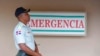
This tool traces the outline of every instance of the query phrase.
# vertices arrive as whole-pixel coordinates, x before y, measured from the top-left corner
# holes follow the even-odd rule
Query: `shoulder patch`
[[[17,31],[16,30],[16,35],[20,35],[21,34],[21,30]]]

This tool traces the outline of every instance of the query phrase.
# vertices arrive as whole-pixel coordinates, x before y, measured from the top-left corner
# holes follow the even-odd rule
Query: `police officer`
[[[32,33],[31,30],[27,25],[27,24],[30,20],[30,17],[28,13],[30,10],[31,9],[26,9],[22,7],[18,7],[15,12],[15,16],[17,17],[18,21],[19,21],[14,30],[14,36],[15,44],[16,48],[20,51],[17,53],[17,56],[41,56],[41,54],[39,52],[38,48],[36,44]]]

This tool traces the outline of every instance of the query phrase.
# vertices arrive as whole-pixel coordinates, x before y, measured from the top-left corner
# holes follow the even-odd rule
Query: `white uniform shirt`
[[[14,35],[15,45],[18,50],[20,50],[20,46],[19,48],[18,44],[23,43],[25,43],[30,49],[35,50],[35,46],[33,34],[32,35],[31,29],[21,22],[19,22],[16,26],[14,30]]]

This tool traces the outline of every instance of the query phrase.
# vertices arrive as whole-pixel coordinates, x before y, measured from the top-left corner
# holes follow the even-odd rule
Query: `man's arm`
[[[28,47],[25,45],[27,44],[21,43],[20,42],[19,46],[21,49],[22,50],[26,53],[33,56],[39,56],[41,55],[36,52],[32,50]]]
[[[35,41],[35,52],[39,53],[39,50],[37,45]]]
[[[37,45],[35,41],[35,52],[36,52],[41,56],[42,56],[39,52],[38,46]]]

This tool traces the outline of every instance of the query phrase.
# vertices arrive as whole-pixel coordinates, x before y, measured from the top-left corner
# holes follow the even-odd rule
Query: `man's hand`
[[[39,53],[35,53],[37,54],[31,55],[34,56],[43,56]]]
[[[38,46],[37,45],[35,41],[35,52],[39,54],[41,56],[42,56],[39,52]]]
[[[37,53],[41,56],[43,55],[41,53]]]
[[[40,56],[41,56],[43,55],[39,53]]]
[[[43,56],[41,54],[37,54],[39,55],[35,55],[38,56]]]

